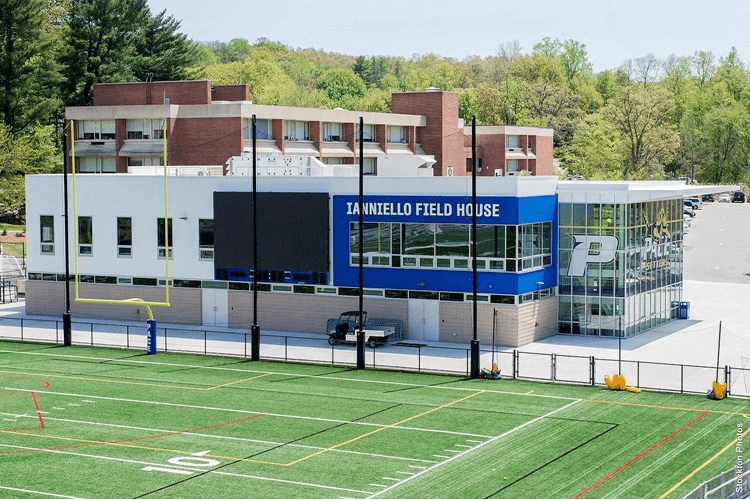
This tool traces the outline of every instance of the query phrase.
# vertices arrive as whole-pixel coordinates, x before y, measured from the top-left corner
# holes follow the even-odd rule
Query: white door
[[[409,338],[417,340],[439,341],[439,301],[433,300],[410,299],[408,307],[409,319]]]
[[[228,289],[220,289],[202,288],[202,321],[203,325],[207,325],[221,327],[228,327]]]

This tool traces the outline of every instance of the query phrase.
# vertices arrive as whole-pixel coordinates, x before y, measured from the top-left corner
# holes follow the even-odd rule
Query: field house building
[[[359,232],[357,142],[354,138],[360,115],[369,131],[362,145],[369,175],[364,178],[364,305],[370,316],[402,321],[407,339],[466,343],[472,337],[472,260],[470,252],[472,210],[477,210],[478,334],[481,343],[490,343],[495,320],[498,345],[520,346],[557,333],[606,336],[630,336],[675,318],[682,295],[683,196],[709,190],[676,182],[564,182],[552,176],[552,130],[517,127],[478,127],[476,142],[484,163],[477,182],[477,206],[471,204],[470,131],[459,121],[456,94],[436,91],[393,94],[393,114],[258,106],[246,102],[247,87],[211,87],[209,82],[97,85],[95,107],[67,109],[67,118],[73,121],[74,146],[69,152],[76,169],[76,199],[71,198],[70,238],[81,298],[164,300],[168,273],[171,308],[154,308],[158,321],[247,328],[252,324],[252,178],[248,176],[248,121],[254,113],[267,137],[258,141],[259,324],[262,330],[325,333],[327,320],[358,306]],[[63,186],[61,175],[27,176],[28,279],[25,287],[28,314],[62,315],[65,305]],[[127,320],[146,320],[143,307],[72,303],[72,315]],[[169,175],[153,175],[162,172],[165,148]],[[168,192],[168,222],[164,218],[164,192]],[[513,175],[526,169],[531,175]]]

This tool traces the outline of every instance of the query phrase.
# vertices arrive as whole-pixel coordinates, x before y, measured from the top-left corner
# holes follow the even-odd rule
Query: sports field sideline
[[[598,388],[545,384],[511,380],[469,380],[463,377],[271,362],[249,362],[243,359],[166,353],[150,356],[127,350],[0,341],[0,498],[68,498],[72,497],[167,498],[680,498],[701,482],[737,464],[737,438],[750,432],[750,403],[745,399],[712,400],[680,394],[613,392]]]

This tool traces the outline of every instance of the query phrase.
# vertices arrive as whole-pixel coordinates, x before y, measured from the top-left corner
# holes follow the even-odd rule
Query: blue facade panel
[[[552,222],[552,266],[521,273],[480,270],[477,274],[477,293],[518,295],[557,285],[557,196],[521,197],[477,197],[477,224],[505,225],[526,224],[538,222]],[[370,222],[472,224],[471,197],[441,196],[364,196],[363,221]],[[461,292],[472,293],[472,271],[407,268],[381,268],[364,266],[364,287],[377,288]],[[333,196],[333,256],[334,286],[358,287],[359,283],[359,267],[349,264],[349,223],[359,221],[358,196]]]

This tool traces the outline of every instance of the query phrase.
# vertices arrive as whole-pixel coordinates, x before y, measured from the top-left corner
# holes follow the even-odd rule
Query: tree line
[[[180,22],[166,12],[153,13],[145,0],[5,0],[0,19],[0,214],[19,210],[23,203],[23,174],[62,171],[62,128],[65,106],[92,105],[95,83],[207,79],[216,84],[248,84],[253,103],[262,104],[389,112],[391,92],[422,91],[431,86],[458,93],[460,117],[469,122],[474,115],[480,125],[513,125],[555,128],[555,154],[561,175],[579,175],[589,179],[660,179],[683,176],[705,183],[736,183],[750,180],[750,73],[735,49],[720,57],[704,50],[660,60],[652,54],[623,62],[619,67],[594,74],[584,43],[546,37],[526,52],[516,40],[500,44],[494,56],[458,60],[433,54],[393,57],[337,54],[315,49],[294,48],[262,37],[253,42],[240,38],[225,42],[195,42],[180,32]]]

